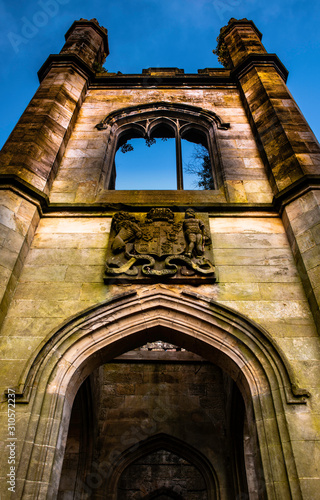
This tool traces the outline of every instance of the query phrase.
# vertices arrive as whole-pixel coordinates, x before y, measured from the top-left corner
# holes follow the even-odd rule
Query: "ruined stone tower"
[[[190,75],[177,68],[148,68],[140,74],[112,74],[101,67],[108,52],[107,31],[94,20],[80,20],[72,24],[60,54],[50,56],[39,71],[40,86],[1,152],[1,443],[1,498],[46,499],[137,499],[224,500],[245,499],[312,500],[319,497],[320,331],[320,146],[286,87],[287,70],[275,55],[265,52],[260,33],[252,21],[232,19],[220,32],[217,52],[225,68],[207,68]],[[160,139],[174,144],[174,188],[156,189],[165,175],[150,163],[146,175],[154,180],[154,188],[119,189],[119,152],[126,152],[129,165],[133,141],[142,140],[152,149]],[[193,189],[185,182],[188,175],[182,159],[185,140],[203,150],[199,185]],[[138,179],[138,163],[130,168]]]

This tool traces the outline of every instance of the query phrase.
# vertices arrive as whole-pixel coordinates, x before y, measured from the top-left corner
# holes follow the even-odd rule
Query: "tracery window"
[[[116,111],[107,116],[97,127],[99,130],[106,129],[108,134],[108,143],[103,171],[103,181],[105,189],[124,189],[117,179],[117,170],[121,171],[125,155],[127,163],[123,174],[128,189],[217,189],[221,183],[222,171],[220,157],[215,136],[215,128],[222,129],[228,128],[229,124],[223,123],[215,113],[206,111],[193,106],[167,103],[153,103],[132,108],[128,108]],[[151,156],[143,161],[140,156],[138,164],[133,161],[134,151],[146,145],[146,150],[150,149]],[[157,145],[163,141],[160,155]],[[190,158],[190,144],[195,148]],[[154,185],[145,181],[154,179]],[[166,182],[164,187],[162,180]],[[165,157],[161,159],[163,153]]]

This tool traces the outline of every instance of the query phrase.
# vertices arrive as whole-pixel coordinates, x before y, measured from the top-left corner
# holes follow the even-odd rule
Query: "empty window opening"
[[[161,130],[157,130],[147,138],[126,138],[125,142],[119,140],[118,147],[115,159],[115,186],[117,190],[175,190],[176,188],[176,158],[174,133],[167,128]]]
[[[148,136],[142,137],[139,132],[132,130],[121,136],[118,141],[110,189],[125,190],[211,190],[215,188],[212,170],[212,163],[205,132],[194,129],[188,129],[180,134],[179,127],[175,130],[165,123],[160,122],[149,129]]]

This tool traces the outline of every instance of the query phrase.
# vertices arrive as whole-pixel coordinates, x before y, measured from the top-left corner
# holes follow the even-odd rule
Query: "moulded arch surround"
[[[96,127],[98,130],[102,130],[116,123],[121,124],[131,122],[134,117],[138,115],[140,119],[146,119],[167,113],[168,116],[180,117],[186,119],[189,117],[194,117],[192,119],[205,121],[208,123],[215,123],[219,129],[228,129],[231,124],[223,122],[223,121],[219,115],[212,111],[206,110],[202,108],[182,103],[174,103],[161,101],[157,102],[144,104],[122,108],[114,111],[107,115]]]
[[[224,123],[222,119],[215,112],[198,107],[181,103],[159,102],[153,102],[119,109],[112,112],[108,115],[95,127],[99,130],[107,129],[107,146],[104,161],[101,189],[109,189],[112,184],[114,163],[115,156],[119,134],[130,125],[138,124],[145,129],[145,136],[150,137],[150,133],[152,126],[152,122],[157,119],[165,119],[177,123],[173,126],[176,138],[179,133],[179,120],[184,124],[188,122],[205,129],[210,157],[212,165],[214,182],[218,184],[214,187],[217,188],[221,184],[223,177],[223,163],[218,143],[215,137],[215,128],[219,129],[226,130],[230,127],[230,123]]]
[[[253,405],[257,428],[266,485],[272,499],[276,494],[276,478],[280,470],[283,478],[295,474],[294,458],[290,446],[282,448],[281,442],[288,442],[288,431],[283,408],[289,402],[302,402],[292,391],[293,381],[289,366],[266,332],[253,323],[237,313],[208,299],[189,292],[175,293],[159,285],[140,293],[128,292],[90,309],[68,321],[49,336],[25,369],[21,381],[26,390],[33,388],[30,400],[32,419],[26,432],[33,444],[31,456],[27,448],[21,458],[21,467],[30,460],[38,465],[35,479],[35,466],[29,467],[26,484],[32,484],[34,498],[46,487],[54,488],[58,481],[72,404],[74,397],[82,382],[94,369],[124,352],[152,340],[162,339],[179,345],[201,355],[221,367],[235,380],[244,397],[245,403]],[[38,449],[56,450],[48,456],[47,452],[39,455]],[[290,482],[287,478],[288,499],[290,494]],[[268,418],[268,425],[264,425],[264,418]],[[55,495],[51,489],[48,495]]]
[[[199,470],[205,482],[208,494],[208,500],[219,500],[220,495],[218,478],[212,466],[207,458],[200,452],[186,442],[164,433],[159,433],[131,446],[121,454],[116,462],[112,466],[112,472],[109,480],[107,479],[106,491],[110,492],[110,498],[114,498],[120,477],[127,467],[128,467],[137,460],[156,451],[165,450],[170,452],[184,459]]]
[[[138,295],[136,291],[129,291],[88,309],[66,320],[61,326],[46,337],[25,367],[21,376],[16,392],[27,397],[35,382],[40,376],[40,371],[51,359],[51,354],[62,347],[64,355],[83,338],[94,331],[98,332],[102,328],[108,328],[112,325],[122,321],[121,314],[126,314],[128,318],[142,311],[152,319],[151,313],[155,310],[167,312],[164,316],[158,315],[159,324],[164,324],[168,319],[173,331],[176,322],[178,330],[182,332],[186,323],[186,318],[194,318],[199,325],[200,320],[197,314],[205,313],[206,325],[217,328],[221,322],[220,328],[225,332],[224,339],[228,335],[229,341],[235,338],[249,348],[250,353],[259,349],[258,364],[269,366],[277,373],[278,385],[284,389],[287,403],[305,402],[304,396],[310,396],[306,389],[299,389],[290,365],[280,348],[266,331],[241,314],[208,298],[192,292],[173,293],[156,285],[150,293]],[[181,323],[172,320],[179,310],[183,310],[186,316],[182,318]],[[136,306],[140,301],[143,305],[142,309],[128,312],[127,309],[133,302]],[[147,332],[151,325],[147,325],[143,314],[143,322],[138,321],[138,332],[143,325]],[[199,338],[199,334],[193,331],[193,342],[195,345]],[[270,361],[266,364],[262,362],[266,354]],[[131,321],[129,328],[133,328],[135,323]],[[222,343],[218,351],[222,352]],[[154,301],[159,299],[155,307]],[[73,342],[68,341],[72,336]],[[73,335],[77,331],[77,338]],[[59,352],[58,360],[62,356]],[[109,316],[111,310],[113,315]],[[114,343],[119,339],[114,339]]]

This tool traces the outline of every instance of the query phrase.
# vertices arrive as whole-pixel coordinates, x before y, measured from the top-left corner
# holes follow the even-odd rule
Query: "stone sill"
[[[97,203],[120,204],[132,206],[147,207],[152,206],[162,207],[178,205],[179,206],[193,206],[204,207],[211,204],[220,203],[226,203],[226,197],[218,190],[207,191],[203,190],[146,190],[109,190],[99,194],[96,200]]]

